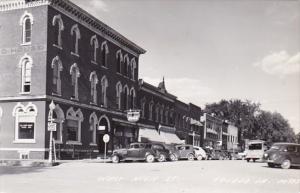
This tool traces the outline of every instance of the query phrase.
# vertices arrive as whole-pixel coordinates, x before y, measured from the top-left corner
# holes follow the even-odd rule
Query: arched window
[[[163,123],[164,123],[164,105],[162,105],[160,109],[160,122]]]
[[[108,56],[109,52],[108,46],[106,41],[104,41],[101,45],[101,52],[102,62],[102,66],[108,67],[106,66],[108,66],[107,63],[107,57],[108,59],[107,54]]]
[[[131,88],[130,93],[130,107],[131,109],[135,109],[135,103],[136,93],[134,88]]]
[[[125,85],[123,89],[123,108],[124,110],[128,110],[129,102],[129,90],[127,85]]]
[[[169,107],[166,107],[165,114],[165,123],[168,124],[169,124]]]
[[[32,36],[32,32],[33,18],[32,14],[31,14],[26,11],[21,18],[20,23],[20,24],[22,27],[22,44],[30,44],[31,42]]]
[[[142,98],[140,104],[141,102],[141,117],[144,118],[145,118],[145,107],[146,103],[146,99],[144,96],[143,100]]]
[[[96,35],[95,35],[91,37],[90,44],[91,45],[93,49],[92,50],[92,63],[97,63],[97,51],[99,47],[99,45],[98,40]]]
[[[149,120],[153,120],[153,107],[154,103],[152,100],[149,104]]]
[[[122,66],[123,60],[123,56],[121,50],[118,50],[116,54],[117,64],[117,72],[120,73],[121,73]]]
[[[72,40],[73,44],[73,48],[74,50],[70,53],[76,56],[79,56],[79,39],[81,39],[81,36],[80,31],[78,25],[79,24],[76,24],[72,26],[71,31],[71,36],[73,37]]]
[[[53,137],[56,141],[56,143],[62,143],[63,139],[62,140],[63,134],[63,123],[65,119],[64,113],[63,111],[58,104],[55,107],[54,111],[53,112],[53,120],[54,118],[53,122],[56,123],[56,131],[53,132]]]
[[[15,118],[15,142],[26,143],[35,143],[36,129],[35,130],[36,122],[36,117],[38,112],[37,109],[36,105],[32,103],[28,103],[27,107],[20,103],[19,103],[14,107],[13,111],[13,115]]]
[[[66,114],[66,122],[67,144],[81,144],[81,124],[84,119],[81,110],[79,109],[75,112],[72,106],[71,108],[69,108]]]
[[[123,59],[124,63],[123,68],[123,74],[124,76],[128,76],[130,72],[128,71],[129,69],[129,64],[130,66],[128,54],[126,54]]]
[[[72,99],[78,100],[78,79],[80,76],[79,68],[78,68],[76,63],[75,63],[71,66],[70,71],[71,79],[71,83],[73,87],[73,94]]]
[[[91,91],[91,100],[93,104],[97,104],[97,89],[98,79],[97,75],[95,71],[93,71],[90,75]]]
[[[118,82],[116,85],[116,100],[117,108],[120,109],[121,109],[121,102],[122,90],[122,86],[121,82]]]
[[[59,95],[61,95],[61,77],[60,73],[63,69],[62,63],[59,57],[60,56],[56,56],[52,61],[51,68],[52,66],[53,72],[52,78],[53,88],[53,93]]]
[[[94,111],[90,116],[89,120],[90,126],[90,130],[92,133],[92,143],[91,141],[90,145],[97,145],[96,139],[96,135],[98,124],[98,119]]]
[[[59,48],[62,49],[62,31],[64,30],[64,26],[63,21],[60,14],[54,16],[52,22],[52,27],[53,25],[55,29],[54,30],[54,42],[53,44],[54,46]]]
[[[105,75],[101,80],[101,104],[105,107],[107,107],[107,93],[108,81]]]
[[[136,80],[135,73],[136,69],[135,71],[136,67],[136,63],[135,58],[132,58],[130,63],[131,69],[131,78],[132,80]]]
[[[21,93],[30,93],[31,89],[31,77],[32,61],[31,57],[26,54],[21,58],[19,65],[21,69]]]
[[[160,106],[159,104],[156,104],[155,111],[155,121],[158,122],[159,122],[159,118]]]

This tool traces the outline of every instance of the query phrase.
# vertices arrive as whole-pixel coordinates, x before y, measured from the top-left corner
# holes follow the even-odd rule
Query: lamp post
[[[53,163],[53,129],[50,129],[49,126],[49,122],[50,120],[50,125],[53,125],[53,112],[55,108],[55,105],[53,101],[52,100],[49,106],[48,124],[48,130],[50,130],[50,134],[49,147],[49,163]]]

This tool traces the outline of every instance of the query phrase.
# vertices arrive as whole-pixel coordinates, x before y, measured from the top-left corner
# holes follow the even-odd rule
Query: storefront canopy
[[[159,125],[161,126],[159,126],[160,136],[163,137],[166,144],[183,144],[184,142],[184,140],[180,140],[180,138],[176,135],[175,131],[177,130],[175,128],[163,126]]]
[[[139,141],[141,141],[141,142],[145,140],[145,139],[149,142],[157,142],[164,143],[165,141],[165,139],[161,136],[159,134],[155,129],[145,128],[140,128],[139,131]]]

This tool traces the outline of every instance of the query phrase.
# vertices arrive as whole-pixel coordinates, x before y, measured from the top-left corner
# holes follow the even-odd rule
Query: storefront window
[[[73,108],[72,107],[67,111],[67,115],[66,120],[67,118],[66,124],[67,136],[67,140],[69,143],[76,142],[81,142],[81,123],[83,120],[83,115],[80,109],[79,109],[75,112]]]

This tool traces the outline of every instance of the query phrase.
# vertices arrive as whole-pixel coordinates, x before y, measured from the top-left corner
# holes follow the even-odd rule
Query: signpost
[[[53,112],[55,108],[55,105],[53,101],[52,101],[50,105],[49,106],[48,123],[48,131],[50,131],[49,149],[49,160],[48,160],[52,165],[53,163],[53,131],[56,131],[56,123],[53,123]],[[54,150],[54,155],[55,153],[55,148]]]
[[[104,162],[106,159],[106,148],[108,141],[109,143],[110,137],[108,134],[106,134],[103,136],[103,140],[105,144],[104,153]]]

